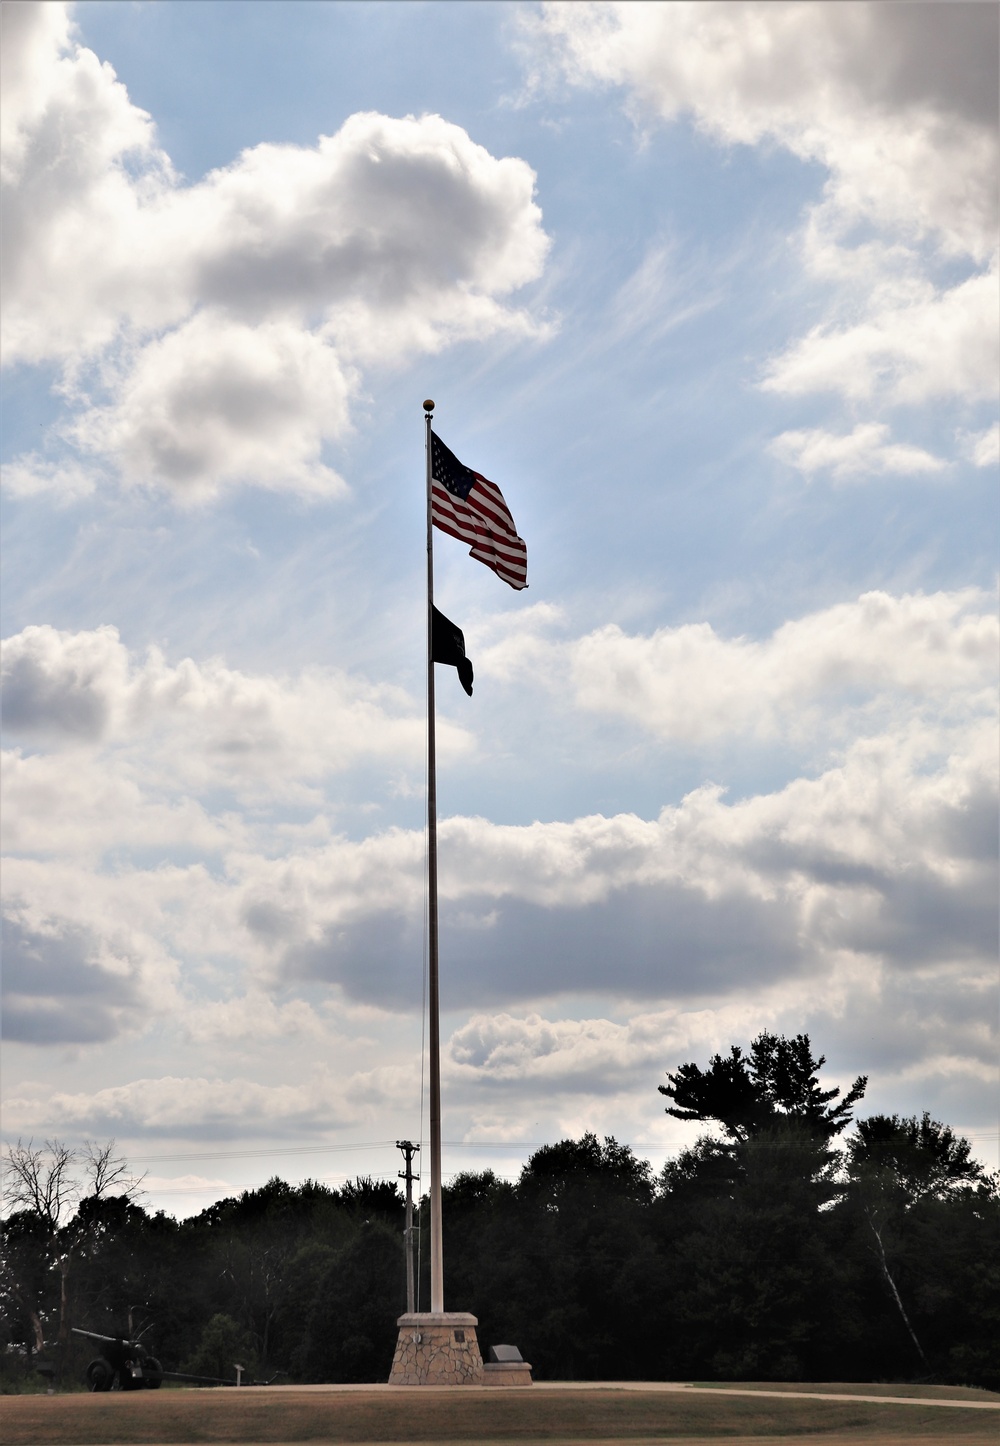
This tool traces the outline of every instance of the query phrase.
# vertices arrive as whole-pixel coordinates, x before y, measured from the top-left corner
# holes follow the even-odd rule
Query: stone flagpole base
[[[511,1347],[496,1347],[498,1359],[483,1363],[477,1337],[478,1319],[472,1314],[460,1312],[408,1313],[398,1317],[399,1333],[388,1384],[409,1386],[432,1385],[529,1386],[532,1382],[531,1367]]]
[[[472,1314],[460,1312],[427,1313],[405,1313],[398,1318],[399,1332],[389,1379],[391,1385],[483,1385],[484,1371],[476,1332],[477,1318]]]

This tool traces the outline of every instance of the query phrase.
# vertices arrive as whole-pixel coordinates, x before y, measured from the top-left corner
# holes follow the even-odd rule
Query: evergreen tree
[[[659,1092],[675,1102],[665,1112],[683,1121],[718,1122],[731,1140],[742,1141],[783,1121],[794,1121],[815,1137],[830,1140],[849,1126],[854,1105],[864,1096],[868,1077],[860,1075],[839,1105],[840,1088],[820,1090],[818,1072],[826,1062],[825,1055],[814,1059],[808,1034],[800,1034],[791,1039],[764,1032],[753,1040],[748,1054],[734,1044],[728,1056],[714,1055],[705,1071],[693,1062],[681,1065],[675,1074],[668,1074],[669,1084],[658,1086]]]

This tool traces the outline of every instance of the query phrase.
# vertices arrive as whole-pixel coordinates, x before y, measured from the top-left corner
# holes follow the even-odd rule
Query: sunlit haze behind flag
[[[474,703],[448,677],[437,711],[444,1167],[515,1174],[535,1145],[591,1131],[632,1145],[657,1168],[699,1131],[663,1111],[665,1073],[761,1034],[809,1034],[831,1086],[870,1076],[862,1112],[932,1113],[997,1167],[997,6],[959,3],[169,3],[3,4],[3,1135],[117,1140],[157,1206],[183,1215],[266,1178],[396,1177],[395,1139],[420,1140],[425,751],[425,397],[462,473],[495,482],[531,549],[531,590],[513,552],[478,567],[463,544],[435,534],[435,603],[459,624],[476,667]]]

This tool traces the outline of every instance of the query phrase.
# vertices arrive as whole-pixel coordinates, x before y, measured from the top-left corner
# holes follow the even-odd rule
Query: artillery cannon
[[[164,1375],[160,1362],[146,1351],[140,1341],[122,1336],[109,1336],[74,1327],[74,1333],[99,1342],[100,1355],[88,1364],[86,1378],[89,1389],[94,1392],[111,1390],[156,1389],[161,1386]]]

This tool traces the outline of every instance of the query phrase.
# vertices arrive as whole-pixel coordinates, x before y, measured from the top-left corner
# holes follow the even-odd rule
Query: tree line
[[[928,1115],[853,1117],[867,1085],[862,1076],[847,1093],[822,1088],[809,1037],[763,1034],[744,1050],[681,1066],[661,1087],[670,1116],[706,1125],[706,1133],[657,1174],[631,1148],[589,1133],[536,1150],[513,1182],[486,1171],[459,1174],[444,1189],[444,1252],[448,1303],[479,1316],[481,1344],[516,1343],[540,1379],[639,1379],[926,1380],[1000,1388],[1000,1179],[984,1174],[967,1141]],[[396,1182],[359,1178],[336,1190],[313,1180],[293,1186],[277,1178],[182,1221],[142,1207],[140,1187],[111,1146],[17,1145],[7,1149],[7,1215],[2,1224],[0,1324],[4,1389],[17,1389],[42,1357],[52,1362],[64,1384],[80,1381],[94,1347],[72,1333],[72,1326],[143,1337],[166,1369],[233,1381],[238,1361],[247,1380],[385,1381],[405,1300],[403,1202]],[[421,1289],[425,1309],[430,1296],[425,1253]]]

